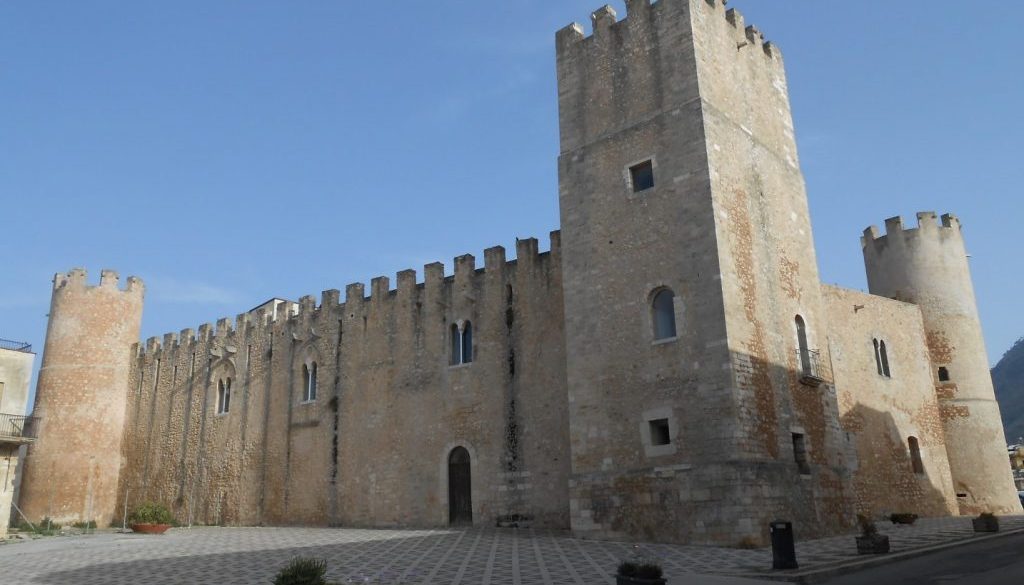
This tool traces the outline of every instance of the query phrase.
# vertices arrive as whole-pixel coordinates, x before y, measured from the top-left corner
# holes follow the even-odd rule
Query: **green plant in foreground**
[[[129,522],[133,524],[171,524],[173,521],[173,517],[167,508],[161,504],[151,503],[144,503],[135,508],[129,517]]]
[[[661,566],[656,563],[648,561],[642,562],[623,561],[619,565],[617,571],[619,575],[626,577],[634,577],[642,579],[660,579],[663,575],[663,570]]]
[[[325,560],[297,557],[278,572],[273,581],[273,585],[328,585],[324,577],[327,569]]]

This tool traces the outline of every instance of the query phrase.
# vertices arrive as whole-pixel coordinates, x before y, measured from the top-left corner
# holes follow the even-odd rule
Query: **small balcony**
[[[818,386],[828,380],[826,363],[825,365],[818,350],[804,349],[796,349],[800,374],[800,382],[809,386]]]
[[[22,352],[27,353],[32,353],[32,347],[30,343],[11,340],[0,338],[0,349]]]
[[[38,417],[0,413],[0,443],[29,443],[33,441],[37,438],[38,423]]]

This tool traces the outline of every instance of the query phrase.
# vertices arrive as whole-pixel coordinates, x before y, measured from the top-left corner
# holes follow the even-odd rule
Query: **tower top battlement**
[[[53,289],[55,293],[60,290],[83,290],[99,288],[116,290],[127,293],[143,294],[145,288],[142,279],[135,276],[129,276],[126,280],[125,288],[120,288],[119,283],[120,277],[117,271],[106,269],[101,270],[99,285],[89,285],[87,281],[88,275],[86,269],[76,267],[65,273],[55,273],[53,280]]]
[[[885,235],[882,234],[877,226],[873,225],[865,229],[861,241],[862,247],[866,248],[869,242],[874,243],[876,247],[884,245],[889,242],[889,237],[899,234],[906,238],[939,235],[947,237],[955,233],[959,235],[961,227],[959,220],[955,215],[948,213],[939,216],[934,210],[916,213],[918,223],[917,227],[906,228],[902,216],[895,216],[885,220]]]
[[[747,26],[741,12],[736,9],[725,9],[727,0],[660,0],[652,5],[651,0],[626,0],[627,17],[620,20],[614,8],[607,4],[596,10],[590,15],[592,34],[587,36],[582,25],[574,22],[556,32],[556,44],[559,55],[583,41],[593,41],[609,35],[617,34],[624,27],[629,27],[630,23],[640,26],[657,19],[672,18],[687,14],[685,4],[713,13],[717,13],[736,31],[737,49],[741,50],[746,46],[760,47],[765,55],[772,59],[779,58],[781,54],[776,45],[770,41],[765,41],[762,32],[754,25]]]

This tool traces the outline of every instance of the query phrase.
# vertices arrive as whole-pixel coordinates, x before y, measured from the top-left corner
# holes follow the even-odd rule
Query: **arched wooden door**
[[[471,477],[470,454],[465,448],[460,446],[453,449],[448,457],[449,509],[450,525],[472,525]]]

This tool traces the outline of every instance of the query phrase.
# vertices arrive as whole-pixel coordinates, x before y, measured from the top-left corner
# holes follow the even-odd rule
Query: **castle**
[[[513,261],[500,246],[485,250],[482,269],[470,254],[456,258],[452,276],[438,263],[398,273],[395,289],[387,277],[373,278],[368,296],[361,283],[292,302],[278,299],[229,319],[138,343],[144,285],[133,277],[120,289],[116,273],[104,271],[96,287],[81,269],[56,275],[36,405],[41,431],[26,460],[21,504],[28,517],[120,523],[123,510],[144,500],[166,503],[181,522],[236,525],[295,524],[381,527],[515,524],[570,529],[579,536],[715,544],[765,543],[769,520],[790,519],[801,537],[848,530],[856,513],[911,512],[930,515],[1021,512],[1007,460],[959,222],[952,215],[919,214],[917,228],[890,218],[884,235],[870,227],[861,239],[871,295],[820,283],[781,53],[721,0],[626,0],[627,19],[606,6],[594,13],[591,37],[576,23],[556,33],[561,146],[558,164],[561,226],[544,253],[535,239],[518,240]]]

